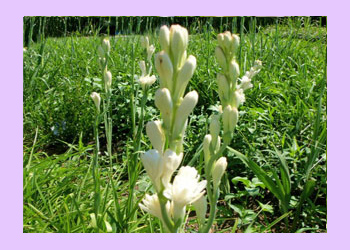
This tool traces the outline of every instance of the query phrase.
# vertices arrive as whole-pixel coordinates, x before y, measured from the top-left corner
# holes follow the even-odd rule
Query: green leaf
[[[250,179],[249,181],[247,177],[242,177],[236,176],[238,177],[234,177],[232,180],[232,183],[236,185],[238,182],[242,182],[245,186],[250,187],[251,185]]]

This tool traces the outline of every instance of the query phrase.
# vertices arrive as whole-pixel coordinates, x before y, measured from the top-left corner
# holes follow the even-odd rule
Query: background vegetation
[[[327,64],[327,32],[324,18],[314,17],[263,18],[253,17],[168,17],[24,17],[24,39],[23,72],[24,86],[23,101],[24,151],[23,162],[24,232],[159,232],[161,223],[137,208],[137,203],[151,186],[138,161],[137,180],[130,195],[128,166],[130,158],[134,155],[131,107],[135,108],[137,117],[139,112],[140,93],[133,75],[140,75],[137,62],[141,60],[140,35],[148,35],[157,52],[160,48],[157,38],[158,27],[163,24],[179,23],[188,28],[190,35],[188,53],[197,57],[197,68],[188,88],[198,91],[200,99],[188,126],[183,165],[191,164],[201,170],[203,160],[199,150],[204,136],[207,132],[208,117],[214,112],[218,97],[216,91],[216,75],[218,68],[214,55],[217,33],[227,30],[240,34],[241,44],[238,61],[241,68],[241,75],[250,68],[256,59],[262,60],[264,67],[254,80],[254,87],[246,95],[247,102],[240,108],[240,119],[231,147],[246,156],[261,169],[279,186],[279,178],[283,181],[286,168],[290,187],[287,212],[280,209],[281,202],[254,170],[251,162],[245,162],[231,150],[225,151],[228,158],[228,168],[221,186],[218,217],[213,232],[326,232],[327,212],[326,140],[327,102],[326,70]],[[101,93],[103,89],[96,50],[102,36],[110,34],[111,48],[111,59],[108,66],[113,76],[112,108],[113,112],[113,143],[114,159],[112,167],[107,156],[103,122],[100,128],[101,158],[100,199],[97,205],[94,195],[94,182],[91,175],[91,163],[94,141],[93,137],[94,107],[90,95],[93,90]],[[154,107],[154,90],[158,88],[157,82],[149,92],[145,121],[152,120],[160,115]],[[196,221],[190,212],[186,226],[188,231],[196,230]],[[148,138],[141,134],[141,149],[148,150]],[[99,219],[91,216],[96,205],[101,213]]]

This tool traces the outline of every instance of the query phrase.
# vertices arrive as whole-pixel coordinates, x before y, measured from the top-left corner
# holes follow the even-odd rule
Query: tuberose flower
[[[176,221],[183,218],[185,211],[186,205],[190,204],[194,202],[200,198],[205,193],[204,189],[206,186],[207,181],[205,180],[199,182],[200,177],[196,169],[189,166],[184,166],[186,167],[181,167],[177,175],[175,176],[173,184],[169,188],[164,191],[164,195],[169,199],[172,200],[173,206],[173,216]]]

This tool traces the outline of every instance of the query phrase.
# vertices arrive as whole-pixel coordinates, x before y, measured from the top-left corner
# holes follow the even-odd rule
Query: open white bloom
[[[150,86],[156,81],[156,77],[154,75],[150,76],[146,71],[146,66],[144,61],[140,61],[139,64],[141,71],[141,75],[138,80],[140,83],[142,88],[144,89],[147,87],[145,86]]]
[[[145,211],[158,218],[162,220],[163,222],[162,216],[160,204],[159,199],[157,194],[154,194],[151,196],[147,194],[146,194],[144,199],[142,200],[143,204],[141,203],[139,203],[140,208]],[[170,215],[170,202],[168,201],[166,205],[166,207],[169,217]]]
[[[232,106],[237,108],[242,104],[245,102],[245,95],[243,89],[239,88],[234,92],[233,100],[233,104]]]
[[[173,214],[175,221],[184,217],[186,205],[190,204],[194,202],[200,198],[205,193],[204,189],[206,186],[207,181],[205,180],[199,182],[200,177],[196,169],[189,166],[184,166],[186,167],[181,167],[177,175],[175,176],[173,184],[167,189],[164,191],[164,195],[173,202]]]
[[[183,157],[183,153],[181,153],[178,155],[173,151],[169,149],[167,149],[164,154],[162,158],[162,167],[163,171],[162,176],[162,181],[165,188],[169,187],[171,178],[176,169],[178,168],[181,162]]]
[[[163,171],[162,166],[162,156],[158,151],[158,150],[153,149],[148,151],[141,155],[141,160],[146,171],[152,182],[154,186],[158,193],[160,191],[161,187],[160,177],[161,177]]]
[[[253,87],[252,82],[251,84],[251,79],[246,75],[244,75],[241,80],[241,84],[236,87],[239,88],[243,90],[244,91]]]

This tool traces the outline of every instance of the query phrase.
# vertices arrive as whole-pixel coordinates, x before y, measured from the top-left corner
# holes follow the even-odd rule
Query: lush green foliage
[[[103,121],[100,125],[100,193],[98,199],[94,199],[94,183],[91,173],[94,141],[93,130],[95,111],[90,95],[94,91],[102,93],[104,89],[96,51],[101,39],[96,36],[83,37],[71,35],[61,38],[48,38],[33,44],[24,53],[24,91],[23,95],[24,145],[23,195],[24,199],[24,232],[160,232],[160,223],[149,215],[142,212],[137,205],[151,185],[139,161],[131,161],[136,155],[134,141],[141,109],[141,91],[134,79],[133,73],[141,75],[136,63],[144,58],[141,52],[139,35],[124,35],[110,36],[111,52],[108,67],[113,76],[111,103],[112,107],[114,160],[111,165],[107,152]],[[248,26],[243,26],[244,18],[242,22],[231,26],[233,32],[240,31],[241,44],[238,61],[241,66],[241,76],[258,59],[263,62],[263,68],[253,81],[254,87],[246,93],[246,102],[240,109],[240,117],[230,149],[225,152],[228,157],[227,171],[221,185],[217,222],[213,232],[326,232],[327,205],[326,146],[327,97],[326,74],[326,29],[315,23],[310,23],[308,18],[285,19],[271,26],[259,27],[255,18],[249,18]],[[214,56],[217,32],[209,22],[202,27],[202,32],[191,32],[188,53],[197,56],[197,68],[187,89],[198,91],[199,101],[190,120],[185,141],[184,165],[192,165],[202,172],[203,164],[201,144],[208,129],[208,118],[215,110],[218,102],[216,77],[219,67]],[[158,87],[153,85],[148,92],[144,121],[149,121],[159,116],[153,101],[154,91]],[[156,45],[156,53],[160,47],[156,38],[156,30],[149,34],[151,43]],[[141,135],[141,150],[147,150],[148,140],[143,131]],[[197,222],[189,212],[188,229],[197,228]],[[90,216],[98,206],[101,217],[95,218]],[[130,178],[137,181],[130,187]],[[132,119],[134,110],[136,125]],[[129,173],[132,162],[133,172]]]

